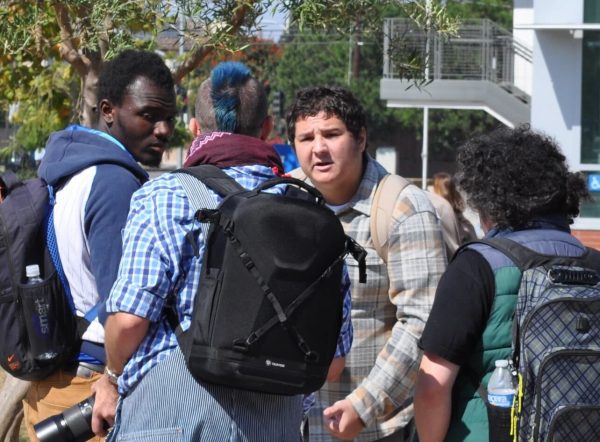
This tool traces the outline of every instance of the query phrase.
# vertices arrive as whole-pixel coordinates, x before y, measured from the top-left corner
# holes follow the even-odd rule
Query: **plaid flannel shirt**
[[[348,235],[352,237],[367,250],[367,284],[358,284],[358,267],[351,257],[347,260],[352,286],[352,320],[354,332],[353,347],[346,359],[346,366],[338,383],[327,383],[317,394],[317,403],[309,412],[311,441],[329,441],[333,439],[323,424],[322,410],[339,400],[346,398],[350,400],[366,426],[355,440],[360,441],[373,441],[401,430],[413,416],[413,390],[421,356],[418,343],[429,314],[438,282],[446,266],[446,257],[440,224],[433,208],[424,193],[415,186],[408,186],[401,194],[394,209],[393,234],[389,237],[388,268],[374,250],[370,234],[370,212],[376,185],[386,173],[385,169],[369,157],[361,183],[348,208],[338,214]]]
[[[178,293],[175,304],[182,330],[187,330],[190,325],[195,295],[197,291],[205,242],[199,224],[194,220],[195,209],[191,206],[183,188],[176,176],[172,174],[165,174],[145,184],[134,194],[126,227],[123,236],[123,254],[117,279],[112,289],[106,306],[107,312],[126,312],[151,320],[148,333],[126,365],[119,379],[119,393],[124,394],[133,388],[146,373],[171,353],[177,346],[177,339],[165,316],[165,309],[172,300],[174,293]],[[344,268],[342,289],[344,293],[343,321],[335,356],[345,356],[352,346],[352,325],[350,319],[351,302],[349,273]],[[245,188],[252,189],[262,182],[275,176],[268,166],[255,165],[225,168],[224,171]],[[193,248],[185,236],[190,231],[194,231],[194,237],[200,252],[195,258]],[[282,192],[284,187],[278,186],[267,190],[271,192]],[[218,202],[222,197],[211,191]]]

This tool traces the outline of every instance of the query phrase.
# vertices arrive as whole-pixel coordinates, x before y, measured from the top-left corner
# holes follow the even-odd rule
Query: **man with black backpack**
[[[200,88],[190,129],[195,137],[185,162],[186,169],[151,180],[134,195],[124,237],[124,256],[107,305],[106,337],[107,365],[121,397],[117,410],[110,393],[97,388],[93,422],[95,434],[105,434],[103,422],[115,423],[108,440],[130,437],[144,439],[144,435],[189,441],[298,441],[302,416],[302,394],[318,388],[324,380],[333,355],[343,357],[349,350],[351,337],[349,281],[343,263],[347,239],[331,211],[314,201],[313,189],[288,195],[290,185],[282,175],[282,162],[273,148],[264,142],[273,127],[263,86],[242,63],[227,62],[217,65]],[[285,225],[278,220],[300,207],[306,215]],[[312,262],[329,256],[316,272]]]
[[[104,330],[97,317],[104,311],[104,303],[115,280],[122,250],[121,231],[125,224],[131,196],[148,178],[148,174],[137,162],[152,166],[158,165],[174,128],[176,105],[173,78],[161,57],[151,52],[126,50],[105,64],[99,79],[96,129],[74,125],[50,135],[38,173],[52,189],[55,204],[52,212],[55,243],[62,266],[62,284],[70,293],[69,303],[78,317],[85,317],[74,358],[48,377],[33,383],[24,402],[25,414],[30,440],[36,440],[33,425],[48,417],[59,413],[92,395],[91,385],[97,381],[108,382],[103,374],[105,358],[104,345]]]
[[[587,249],[571,233],[569,225],[578,214],[581,200],[589,196],[584,177],[568,170],[565,158],[552,138],[524,127],[514,129],[502,128],[469,141],[458,150],[458,184],[467,196],[468,204],[478,212],[486,234],[483,242],[470,243],[458,251],[439,284],[431,314],[421,340],[424,351],[415,393],[415,416],[420,441],[496,441],[599,440],[600,430],[598,372],[600,368],[599,338],[600,287],[599,282],[600,259],[596,251]],[[513,376],[504,381],[504,390],[486,391],[495,367],[507,367],[507,360]]]

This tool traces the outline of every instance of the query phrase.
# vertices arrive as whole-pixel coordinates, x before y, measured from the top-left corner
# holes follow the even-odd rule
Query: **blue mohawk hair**
[[[237,89],[251,78],[251,72],[245,64],[238,62],[223,62],[216,66],[211,73],[211,83],[212,87],[211,94],[214,109],[216,126],[219,130],[227,132],[235,132],[237,125],[237,109],[239,105],[239,97]]]

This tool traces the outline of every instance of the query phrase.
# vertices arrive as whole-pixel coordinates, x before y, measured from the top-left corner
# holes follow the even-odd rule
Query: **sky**
[[[270,11],[269,11],[263,15],[261,20],[262,26],[262,30],[260,34],[263,38],[267,39],[271,39],[277,42],[285,29],[286,16],[281,13],[276,13],[275,15]]]

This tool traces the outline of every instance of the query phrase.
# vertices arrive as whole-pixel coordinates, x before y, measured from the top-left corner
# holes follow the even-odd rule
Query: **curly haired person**
[[[501,252],[484,244],[475,244],[458,254],[448,267],[438,286],[433,307],[420,342],[424,354],[417,379],[415,398],[415,416],[420,441],[488,441],[488,421],[485,404],[476,391],[480,382],[486,386],[497,359],[506,359],[510,356],[512,320],[521,273],[510,270],[516,265]],[[508,238],[540,253],[549,255],[580,256],[586,249],[570,232],[569,225],[578,214],[580,201],[588,196],[585,181],[581,175],[569,171],[563,154],[552,138],[524,127],[513,129],[503,128],[471,140],[459,149],[457,182],[467,196],[468,203],[479,215],[487,238]]]

